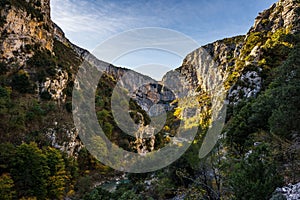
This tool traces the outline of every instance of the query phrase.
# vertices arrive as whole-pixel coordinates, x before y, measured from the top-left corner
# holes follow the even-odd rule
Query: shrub
[[[0,62],[0,75],[2,75],[6,73],[8,69],[7,68],[7,64],[3,62]],[[0,21],[0,23],[1,23],[1,22]]]
[[[12,88],[20,92],[21,93],[30,93],[34,92],[34,87],[31,83],[29,77],[27,73],[21,70],[17,73],[18,74],[13,75],[12,79],[12,83],[11,83]]]
[[[51,95],[48,91],[43,91],[43,93],[42,91],[40,95],[41,99],[46,100],[51,100],[52,96]]]

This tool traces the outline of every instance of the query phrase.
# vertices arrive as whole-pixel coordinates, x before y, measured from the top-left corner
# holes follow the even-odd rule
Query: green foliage
[[[86,194],[83,199],[86,200],[110,200],[112,196],[113,195],[109,192],[105,190],[100,188],[100,187],[93,189],[91,192]]]
[[[34,56],[30,58],[27,62],[27,65],[37,70],[37,77],[35,77],[36,80],[41,82],[44,81],[47,76],[50,77],[52,77],[56,75],[56,64],[55,59],[51,54],[51,52],[44,50],[45,51],[37,50],[36,49]]]
[[[79,177],[77,181],[75,191],[76,189],[79,194],[84,194],[90,192],[92,187],[92,177],[88,175],[84,175],[86,176]]]
[[[237,83],[239,77],[242,72],[250,71],[250,70],[259,72],[260,76],[264,79],[264,86],[267,87],[274,77],[271,71],[275,68],[282,64],[282,62],[286,60],[292,48],[297,42],[297,36],[291,34],[289,29],[279,29],[273,33],[274,32],[251,32],[245,40],[245,42],[241,51],[241,58],[237,59],[234,67],[230,68],[229,67],[230,73],[225,83],[225,88],[229,88],[236,83],[238,85],[242,83]],[[253,69],[253,65],[246,65],[246,61],[250,62],[254,61],[254,56],[250,55],[251,51],[257,46],[260,50],[260,56],[255,58],[260,58],[257,65]],[[258,65],[259,66],[261,70],[258,70]],[[256,63],[257,61],[253,62]]]
[[[54,38],[54,42],[53,51],[55,55],[55,59],[58,65],[61,69],[66,70],[71,74],[76,72],[81,63],[81,61],[76,53],[72,48],[67,46],[59,41],[55,39]]]
[[[270,198],[274,189],[282,184],[282,174],[288,174],[285,169],[277,166],[284,165],[294,165],[293,163],[299,162],[297,150],[291,154],[291,149],[290,145],[299,137],[300,123],[299,91],[300,81],[299,71],[300,59],[299,35],[291,35],[282,30],[278,30],[273,34],[269,35],[267,41],[263,47],[264,55],[263,59],[260,63],[266,73],[264,78],[267,88],[255,99],[250,99],[241,102],[233,107],[229,113],[228,121],[226,127],[226,147],[228,151],[227,159],[228,163],[228,170],[224,175],[230,179],[230,183],[228,187],[233,189],[233,193],[237,199],[263,199]],[[253,146],[253,143],[262,140],[266,143],[258,146]],[[260,140],[256,137],[262,132],[266,133]],[[230,168],[231,163],[239,158],[239,162]],[[298,173],[298,168],[293,168],[292,174]],[[288,141],[288,145],[285,146],[283,141]],[[247,154],[251,149],[252,153],[248,155]],[[293,174],[293,180],[295,180],[295,176]]]
[[[283,54],[286,57],[289,55],[284,64],[280,65],[275,64],[271,72],[272,76],[270,84],[266,91],[265,91],[254,100],[247,100],[247,102],[241,103],[234,108],[233,116],[227,124],[226,131],[227,138],[226,139],[228,143],[242,154],[244,153],[243,149],[252,144],[251,135],[259,130],[264,130],[268,132],[272,132],[282,136],[287,139],[291,139],[291,135],[299,130],[299,121],[300,123],[299,114],[300,110],[297,102],[300,97],[298,97],[299,85],[299,63],[300,65],[299,56],[299,47],[295,47],[294,49]],[[274,38],[285,38],[289,36],[283,36],[282,32],[278,31],[274,34]],[[277,58],[282,59],[284,58],[278,55],[273,55],[272,58]],[[279,42],[275,40],[279,43],[283,43],[283,41]]]
[[[77,177],[77,165],[75,160],[71,158],[68,158],[62,154],[59,150],[49,147],[42,149],[39,148],[36,143],[25,144],[24,143],[16,147],[9,143],[0,144],[0,173],[2,176],[0,179],[0,188],[2,187],[6,194],[13,194],[18,198],[56,199],[62,199],[65,195],[67,191],[71,191],[73,188],[74,181]],[[8,177],[9,173],[13,182],[11,182]],[[8,185],[14,185],[10,189]],[[5,181],[10,184],[4,184]],[[0,191],[0,195],[2,195],[1,190]]]
[[[110,140],[111,136],[112,138],[112,132],[114,127],[113,126],[113,125],[108,122],[105,122],[103,127],[102,128],[104,132]]]
[[[41,117],[45,115],[46,113],[45,111],[37,101],[33,101],[28,110],[26,114],[26,120],[28,121],[32,120],[36,120],[41,119]]]
[[[50,174],[47,180],[47,186],[48,198],[53,199],[62,199],[65,192],[66,181],[68,177],[65,168],[65,164],[62,156],[60,152],[53,148],[49,147],[45,150],[45,154],[47,159],[47,166],[49,167],[50,173]]]
[[[0,62],[0,75],[1,75],[5,74],[8,70],[8,67],[6,63],[4,62]],[[0,18],[0,27],[1,25],[1,16]]]
[[[265,33],[263,32],[253,32],[252,34],[251,32],[247,38],[242,50],[242,56],[248,56],[252,50],[255,46],[261,46],[265,40]]]
[[[275,189],[283,183],[283,179],[278,172],[276,168],[276,162],[275,164],[272,157],[270,154],[270,150],[267,145],[261,144],[254,149],[247,157],[243,158],[240,162],[236,163],[231,171],[229,181],[234,193],[235,199],[243,200],[260,200],[269,199]]]
[[[87,170],[95,169],[96,167],[96,161],[94,157],[90,154],[86,148],[82,148],[79,152],[77,162],[78,160],[78,166],[80,171],[83,173]]]
[[[16,192],[13,190],[14,184],[14,183],[10,175],[8,174],[2,174],[0,177],[0,199],[5,200],[9,200],[13,199],[14,196]]]
[[[34,87],[30,80],[29,75],[25,72],[21,70],[19,72],[12,77],[12,83],[11,85],[13,88],[21,93],[32,93],[34,91]]]
[[[10,171],[12,160],[15,154],[15,150],[16,150],[14,146],[10,143],[1,143],[0,146],[0,174],[10,173]]]
[[[272,132],[285,137],[291,139],[293,135],[298,133],[300,128],[300,118],[299,114],[300,112],[299,101],[300,97],[299,93],[300,85],[300,68],[299,70],[300,62],[299,56],[300,54],[300,47],[298,44],[291,53],[287,61],[281,66],[276,70],[277,77],[274,82],[270,86],[270,92],[275,100],[275,108],[269,120],[271,133]]]
[[[18,197],[36,197],[39,199],[45,199],[47,192],[47,178],[50,173],[49,168],[47,165],[47,157],[43,154],[42,150],[39,149],[36,144],[32,143],[30,144],[23,144],[16,148],[16,152],[13,163],[12,175],[15,181],[15,184],[18,189]]]
[[[226,139],[227,143],[230,147],[234,149],[241,155],[244,153],[247,148],[250,134],[254,133],[256,129],[255,128],[249,119],[251,117],[252,111],[251,103],[244,103],[246,104],[239,109],[237,108],[236,107],[233,115],[234,117],[230,120],[226,126]]]
[[[0,114],[2,114],[6,112],[7,108],[9,105],[11,100],[10,97],[10,93],[11,93],[8,88],[5,88],[0,86]]]
[[[142,198],[137,194],[133,191],[131,190],[127,190],[129,191],[124,192],[120,198],[117,199],[119,200],[142,200]]]

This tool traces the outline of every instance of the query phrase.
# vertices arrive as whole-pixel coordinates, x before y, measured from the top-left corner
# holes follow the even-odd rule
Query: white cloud
[[[51,0],[52,13],[51,11],[52,18],[64,31],[69,32],[93,32],[101,35],[105,35],[115,33],[121,30],[129,27],[136,23],[136,20],[128,16],[117,16],[115,12],[108,13],[113,9],[113,5],[109,4],[103,4],[103,7],[99,6],[92,6],[93,2],[90,2],[82,0],[78,1],[68,0]]]
[[[163,17],[158,13],[163,13],[161,10],[154,8],[151,3],[138,2],[129,2],[123,1],[120,3],[97,0],[51,0],[51,16],[54,22],[58,24],[66,34],[69,39],[78,45],[91,50],[95,48],[100,43],[112,36],[121,32],[136,28],[148,26],[156,26],[160,27],[166,25],[168,21],[168,17]],[[155,14],[149,14],[149,10],[158,12]]]

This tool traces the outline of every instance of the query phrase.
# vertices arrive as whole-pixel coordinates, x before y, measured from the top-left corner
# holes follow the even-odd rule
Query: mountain
[[[283,186],[290,183],[297,186],[300,181],[299,98],[299,60],[300,2],[296,0],[280,0],[268,9],[260,13],[246,35],[223,39],[197,49],[187,55],[180,67],[169,72],[158,82],[131,70],[117,67],[99,60],[89,52],[73,44],[65,37],[64,32],[50,19],[50,0],[2,0],[0,4],[1,11],[0,20],[0,133],[0,199],[22,198],[53,199],[62,199],[66,197],[74,199],[147,199],[265,199],[288,198]],[[181,122],[185,124],[185,129],[200,127],[192,145],[182,157],[171,165],[157,172],[142,174],[130,174],[122,178],[122,174],[105,166],[90,155],[82,143],[75,128],[72,115],[72,91],[76,74],[79,68],[84,62],[103,70],[103,75],[99,81],[95,99],[95,106],[97,118],[107,137],[125,150],[142,154],[159,149],[175,140],[180,144],[180,138],[175,135]],[[133,137],[124,133],[115,121],[111,108],[111,96],[118,81],[125,88],[131,88],[131,99],[128,103],[131,118],[143,128],[142,134],[149,134],[153,137],[146,140],[139,136]],[[212,112],[212,104],[216,89],[220,90],[225,94],[227,105],[227,113],[225,126],[217,144],[210,154],[204,159],[199,159],[199,150],[211,122]],[[180,111],[188,107],[191,102],[179,104],[180,98],[170,90],[176,78],[183,85],[186,97],[195,97],[199,103],[200,123],[189,117],[184,121]],[[156,135],[149,129],[150,119],[155,113],[149,112],[154,104],[162,104],[167,112],[166,123],[161,131]],[[109,182],[108,185],[121,178],[126,183],[122,184],[112,193],[95,186]],[[131,84],[146,81],[154,82],[138,88]],[[123,74],[129,74],[129,80],[122,80]],[[297,188],[293,188],[293,194],[300,192]],[[214,76],[203,76],[212,71]]]

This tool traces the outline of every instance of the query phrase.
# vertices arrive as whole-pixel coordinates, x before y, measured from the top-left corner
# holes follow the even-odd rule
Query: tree
[[[62,156],[60,152],[52,147],[48,147],[45,151],[45,153],[47,160],[47,164],[49,168],[50,172],[50,176],[48,178],[47,182],[47,186],[48,198],[55,199],[60,199],[63,197],[65,190],[67,175],[65,169],[65,164]]]
[[[14,184],[14,183],[10,175],[8,174],[2,174],[0,178],[0,199],[5,200],[9,200],[13,199],[14,196],[16,192],[13,190]]]
[[[283,178],[279,174],[276,168],[276,164],[273,160],[268,145],[262,143],[258,146],[248,153],[248,155],[239,162],[235,164],[229,176],[229,183],[234,193],[235,199],[244,200],[260,200],[269,199],[275,189],[283,183]]]
[[[29,144],[23,144],[17,147],[15,157],[12,164],[12,176],[15,182],[16,188],[18,188],[18,197],[35,197],[39,199],[45,199],[47,192],[47,183],[48,177],[50,173],[49,168],[47,164],[47,158],[39,148],[38,148],[36,143],[31,143]]]
[[[13,88],[21,93],[29,93],[33,92],[34,87],[33,86],[30,81],[29,75],[25,72],[22,70],[21,69],[18,73],[13,76],[12,81],[12,85],[11,85]]]
[[[102,127],[104,132],[109,139],[111,139],[112,135],[113,127],[113,125],[108,122],[105,122],[103,127]]]

